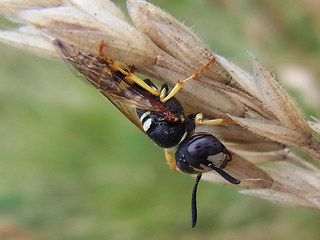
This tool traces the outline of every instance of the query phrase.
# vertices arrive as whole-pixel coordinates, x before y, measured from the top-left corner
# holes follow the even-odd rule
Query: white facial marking
[[[152,123],[152,119],[150,118],[148,118],[143,124],[142,126],[144,131],[147,132],[150,127]]]
[[[150,113],[150,111],[146,111],[145,113],[141,115],[140,120],[142,123],[143,121]]]
[[[218,167],[220,167],[224,161],[226,157],[224,153],[223,152],[219,152],[221,153],[218,153],[214,155],[211,155],[206,159],[210,162],[215,166]]]
[[[186,131],[180,140],[178,145],[186,138],[187,134],[187,133]]]

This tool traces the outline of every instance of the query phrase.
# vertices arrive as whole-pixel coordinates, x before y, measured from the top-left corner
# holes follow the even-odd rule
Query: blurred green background
[[[162,149],[156,146],[123,116],[101,95],[94,88],[89,87],[76,77],[64,63],[37,57],[1,44],[0,51],[0,239],[78,239],[150,239],[154,240],[175,239],[217,239],[221,240],[236,239],[282,239],[320,239],[320,212],[277,205],[266,201],[238,194],[236,189],[201,182],[198,194],[199,220],[196,229],[190,228],[190,198],[194,180],[185,174],[172,172],[167,166]],[[316,1],[271,0],[267,1],[207,0],[158,0],[153,2],[165,9],[196,31],[213,50],[250,71],[250,60],[246,50],[252,52],[279,75],[308,115],[316,115],[319,105],[317,83],[314,79],[319,79],[320,43],[320,4]],[[296,69],[306,74],[295,82],[285,81],[287,76],[297,77]],[[303,92],[310,81],[316,94],[305,95],[310,89]],[[120,0],[116,3],[125,9],[125,2]],[[6,23],[2,20],[0,27],[4,28]]]

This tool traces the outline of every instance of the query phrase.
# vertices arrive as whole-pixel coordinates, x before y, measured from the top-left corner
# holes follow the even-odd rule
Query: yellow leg
[[[105,62],[109,63],[111,71],[117,72],[116,71],[120,72],[125,76],[126,76],[124,80],[130,85],[136,84],[138,85],[149,92],[153,95],[155,96],[159,96],[160,95],[160,91],[152,88],[140,78],[131,72],[128,71],[122,68],[113,61],[112,60],[107,58],[103,53],[103,49],[105,45],[105,44],[102,40],[99,44],[99,55]]]
[[[165,149],[165,156],[169,165],[171,166],[172,170],[177,171],[178,171],[176,164],[174,160],[174,157],[170,154],[168,149]]]
[[[210,64],[216,60],[215,56],[214,58],[213,56],[212,59],[202,68],[197,72],[191,76],[186,79],[185,79],[182,81],[178,81],[177,83],[170,92],[165,98],[161,98],[159,99],[163,102],[165,102],[171,98],[175,95],[177,94],[177,93],[181,88],[183,84],[189,80],[193,79],[194,78],[204,71]]]
[[[235,124],[236,124],[236,122],[232,120],[222,119],[203,120],[203,115],[200,113],[198,113],[195,118],[195,124],[202,125],[220,125],[224,123]]]
[[[167,93],[167,88],[162,87],[164,88],[161,89],[160,99],[164,99],[166,97]]]

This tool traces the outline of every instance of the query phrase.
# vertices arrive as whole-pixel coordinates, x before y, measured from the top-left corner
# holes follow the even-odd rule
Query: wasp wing
[[[110,64],[98,56],[83,53],[74,47],[58,40],[54,40],[54,44],[59,51],[63,58],[73,65],[82,75],[87,80],[96,88],[112,103],[133,123],[142,131],[144,132],[142,128],[141,123],[135,109],[139,108],[152,111],[159,111],[154,104],[151,99],[142,94],[136,89],[125,82],[120,72],[113,72],[110,67]]]

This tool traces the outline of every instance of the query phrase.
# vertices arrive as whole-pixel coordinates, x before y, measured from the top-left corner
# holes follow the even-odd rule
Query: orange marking
[[[170,165],[172,170],[174,171],[178,171],[178,169],[174,160],[174,158],[169,152],[166,148],[165,150],[165,156],[169,165]]]
[[[104,46],[105,48],[105,44],[102,40],[99,44],[99,56],[106,62],[110,64],[114,64],[114,62],[106,57],[103,52]]]

